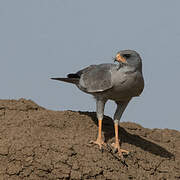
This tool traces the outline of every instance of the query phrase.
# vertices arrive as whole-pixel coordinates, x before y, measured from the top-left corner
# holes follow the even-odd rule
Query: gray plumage
[[[118,104],[123,103],[127,104],[132,97],[140,95],[144,87],[144,82],[142,72],[142,64],[141,59],[138,53],[134,51],[130,50],[125,50],[119,52],[122,56],[126,57],[127,63],[120,62],[117,64],[108,64],[92,65],[81,70],[76,73],[67,75],[67,78],[52,78],[53,80],[57,80],[75,84],[79,89],[87,93],[91,94],[95,97],[97,101],[103,101],[102,105],[103,107],[108,99],[113,100]],[[97,110],[97,117],[99,113],[102,118],[103,110],[104,108],[99,107]],[[114,116],[117,118],[113,119],[116,121],[120,119],[118,116]],[[119,106],[116,108],[120,108]]]
[[[117,108],[114,115],[114,122],[116,125],[119,121],[124,111],[132,97],[139,96],[143,90],[144,86],[144,81],[142,71],[142,63],[140,55],[136,51],[130,50],[124,50],[117,53],[116,58],[113,59],[119,63],[117,64],[106,64],[92,65],[79,71],[76,73],[68,74],[66,78],[51,78],[53,79],[75,84],[79,89],[86,93],[91,94],[95,97],[96,101],[96,106],[97,118],[102,121],[104,112],[104,107],[107,100],[113,100],[117,103]],[[103,142],[100,135],[99,135],[95,143],[101,145]],[[121,153],[119,144],[116,139],[116,145],[119,149],[118,150],[121,155]]]

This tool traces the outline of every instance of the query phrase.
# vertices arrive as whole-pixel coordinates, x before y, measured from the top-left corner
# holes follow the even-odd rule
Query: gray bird
[[[102,123],[104,112],[105,103],[109,100],[112,100],[116,102],[117,106],[114,116],[113,121],[114,119],[115,137],[115,143],[112,144],[113,148],[118,152],[120,157],[123,159],[123,153],[130,153],[126,150],[121,149],[118,136],[118,125],[121,117],[130,100],[134,97],[140,95],[144,88],[144,81],[142,71],[142,61],[140,55],[136,51],[132,50],[122,50],[117,53],[114,59],[114,62],[117,61],[117,64],[113,64],[109,63],[107,64],[91,65],[81,70],[76,73],[68,74],[66,78],[52,78],[50,79],[62,81],[75,84],[79,89],[86,93],[93,95],[96,100],[96,110],[98,121],[98,135],[96,141],[90,141],[93,143],[99,145],[100,149],[102,148],[102,145],[106,145],[102,138]]]

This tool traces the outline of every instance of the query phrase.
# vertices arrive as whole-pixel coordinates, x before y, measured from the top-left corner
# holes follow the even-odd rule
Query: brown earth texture
[[[0,100],[0,180],[41,180],[72,179],[116,179],[125,180],[129,179],[144,180],[153,179],[166,180],[180,179],[180,132],[168,129],[148,129],[134,123],[126,122],[121,123],[119,130],[121,144],[122,148],[131,151],[130,155],[125,157],[125,163],[122,162],[118,156],[118,154],[113,152],[110,145],[114,140],[114,129],[112,119],[106,116],[103,121],[103,137],[108,145],[101,150],[95,145],[89,144],[90,140],[95,140],[97,135],[97,123],[96,114],[92,112],[53,111],[39,106],[30,100],[20,99],[18,100]]]

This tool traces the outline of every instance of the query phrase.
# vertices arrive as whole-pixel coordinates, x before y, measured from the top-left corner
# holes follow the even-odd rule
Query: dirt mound
[[[97,133],[97,121],[95,113],[87,112],[57,111],[53,111],[47,110],[39,106],[30,100],[21,99],[19,100],[0,100],[0,179],[5,180],[13,179],[14,180],[25,179],[40,180],[49,179],[53,180],[58,179],[119,179],[123,180],[130,179],[160,179],[165,180],[180,179],[180,132],[173,130],[166,129],[162,130],[158,129],[147,129],[135,123],[121,123],[121,128],[119,128],[120,137],[122,144],[122,148],[130,150],[131,154],[125,158],[126,164],[121,163],[117,154],[114,154],[109,145],[101,152],[97,146],[89,144],[89,140],[95,140]],[[103,134],[106,142],[109,144],[114,141],[114,131],[112,119],[106,116],[103,121]]]

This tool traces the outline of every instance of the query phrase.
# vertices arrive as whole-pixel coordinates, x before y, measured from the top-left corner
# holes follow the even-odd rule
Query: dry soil
[[[89,144],[89,140],[96,140],[97,130],[97,120],[94,112],[51,111],[39,106],[31,100],[19,99],[21,100],[0,100],[0,180],[30,180],[83,179],[118,179],[122,180],[133,179],[139,180],[156,179],[166,180],[180,179],[180,132],[175,130],[163,129],[148,129],[134,123],[121,123],[119,130],[121,144],[122,148],[129,150],[132,153],[125,158],[125,163],[122,163],[117,153],[113,153],[110,145],[114,140],[114,131],[112,119],[105,116],[103,123],[103,137],[108,145],[101,152],[96,145]]]

